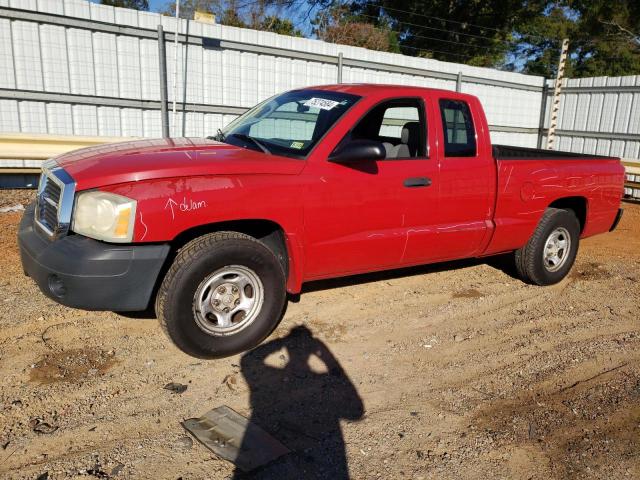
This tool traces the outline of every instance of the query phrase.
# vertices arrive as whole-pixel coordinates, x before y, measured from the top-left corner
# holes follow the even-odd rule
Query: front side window
[[[476,142],[475,131],[469,107],[466,102],[455,100],[441,99],[439,103],[440,107],[444,137],[445,149],[445,156],[450,157],[472,157],[476,156]]]
[[[426,126],[423,103],[420,99],[410,98],[400,98],[381,103],[372,108],[358,123],[350,134],[350,140],[367,139],[381,142],[384,146],[387,159],[426,157]]]
[[[380,136],[396,142],[400,140],[402,135],[402,129],[407,122],[420,122],[418,106],[409,106],[405,107],[390,107],[385,109],[379,133]]]
[[[360,97],[353,95],[330,91],[314,90],[298,90],[281,94],[264,101],[229,124],[225,129],[221,130],[213,138],[219,141],[267,153],[301,158],[306,156],[323,136],[336,122]]]

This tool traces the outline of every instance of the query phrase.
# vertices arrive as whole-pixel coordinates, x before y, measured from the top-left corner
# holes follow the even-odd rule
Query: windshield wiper
[[[229,136],[233,136],[238,138],[242,140],[248,141],[252,143],[258,147],[263,153],[270,155],[271,153],[269,149],[261,142],[255,138],[245,134],[237,133],[234,133]]]

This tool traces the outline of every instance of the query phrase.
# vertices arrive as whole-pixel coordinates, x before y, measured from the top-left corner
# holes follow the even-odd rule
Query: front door
[[[346,163],[321,162],[305,171],[320,180],[312,182],[305,210],[306,279],[310,279],[396,267],[405,263],[408,229],[414,229],[426,237],[428,233],[422,231],[416,216],[407,214],[418,204],[424,205],[424,211],[435,215],[436,190],[431,187],[437,183],[437,163],[426,156],[426,124],[423,100],[418,98],[400,98],[380,103],[370,109],[340,143],[337,148],[349,142],[360,140],[372,140],[383,144],[386,154],[384,159],[373,160],[365,158]],[[425,217],[421,216],[419,221],[425,223]]]

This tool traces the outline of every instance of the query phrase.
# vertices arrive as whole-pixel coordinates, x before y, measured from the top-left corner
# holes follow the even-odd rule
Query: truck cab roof
[[[340,84],[332,84],[304,87],[297,90],[322,90],[333,91],[352,94],[362,96],[381,95],[388,96],[402,96],[408,93],[424,95],[435,93],[440,95],[444,93],[448,96],[459,96],[474,97],[473,95],[456,92],[450,90],[426,87],[405,85],[385,84],[361,83],[344,83]]]

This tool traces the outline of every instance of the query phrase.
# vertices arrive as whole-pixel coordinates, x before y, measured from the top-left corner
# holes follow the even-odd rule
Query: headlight
[[[132,241],[136,209],[136,201],[116,194],[98,191],[91,191],[78,194],[74,210],[71,229],[75,232],[96,239],[111,242],[123,243]]]

